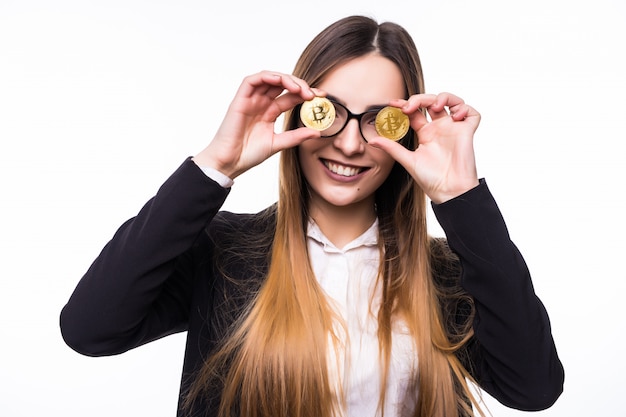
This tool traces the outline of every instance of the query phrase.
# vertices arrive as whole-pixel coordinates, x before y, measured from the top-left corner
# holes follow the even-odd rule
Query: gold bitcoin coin
[[[301,107],[300,112],[300,118],[305,126],[321,131],[325,130],[331,126],[335,119],[335,107],[327,98],[321,97],[315,97],[314,99],[304,102]]]
[[[378,134],[386,138],[396,141],[404,137],[408,131],[410,126],[408,116],[402,112],[399,108],[389,106],[380,110],[377,115],[375,121],[375,127]]]

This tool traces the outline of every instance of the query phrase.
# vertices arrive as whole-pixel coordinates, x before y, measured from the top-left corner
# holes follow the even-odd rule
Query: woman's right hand
[[[205,149],[192,159],[199,165],[213,168],[233,179],[254,166],[259,164],[279,151],[296,146],[307,139],[320,137],[319,131],[304,127],[275,134],[275,122],[280,115],[300,103],[323,93],[308,86],[306,82],[291,75],[264,71],[245,78],[242,83],[229,107],[226,115],[213,139]]]

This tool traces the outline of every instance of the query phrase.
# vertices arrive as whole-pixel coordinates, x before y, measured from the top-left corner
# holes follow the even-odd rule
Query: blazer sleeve
[[[546,309],[535,293],[528,268],[521,254],[511,241],[504,221],[499,209],[484,180],[477,187],[454,199],[438,205],[433,204],[433,210],[446,235],[450,247],[459,257],[461,264],[461,286],[474,298],[475,316],[473,324],[474,339],[469,350],[471,363],[470,370],[480,387],[506,406],[528,411],[549,408],[563,392],[564,371],[556,350]]]
[[[91,356],[118,354],[166,335],[186,330],[188,319],[193,275],[188,254],[197,238],[221,207],[229,191],[208,178],[192,160],[188,158],[160,188],[157,193],[141,210],[138,215],[123,224],[104,248],[79,282],[60,314],[61,333],[66,343],[79,353]]]

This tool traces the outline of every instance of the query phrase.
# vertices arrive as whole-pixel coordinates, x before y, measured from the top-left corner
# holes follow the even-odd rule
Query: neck
[[[372,197],[346,206],[335,206],[320,198],[313,197],[309,204],[309,212],[311,217],[316,223],[327,238],[338,248],[342,248],[347,244],[365,232],[371,226],[375,219],[376,215],[373,195]]]

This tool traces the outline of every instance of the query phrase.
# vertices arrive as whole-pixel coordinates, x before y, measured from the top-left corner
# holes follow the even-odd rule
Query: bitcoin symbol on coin
[[[314,99],[304,102],[300,110],[300,118],[305,126],[321,131],[326,129],[331,126],[335,118],[335,109],[333,104],[328,99],[321,97],[315,97]]]
[[[323,108],[325,107],[321,105],[316,105],[312,107],[312,117],[313,121],[319,124],[321,123],[326,116],[327,112],[327,109]]]
[[[408,131],[409,127],[409,120],[407,115],[397,108],[389,106],[384,108],[377,114],[375,122],[376,131],[377,131],[379,135],[387,138],[396,141],[404,137]]]

